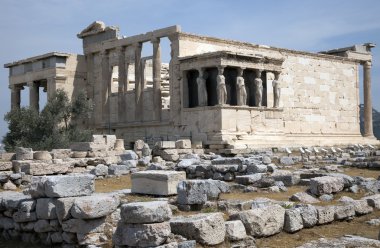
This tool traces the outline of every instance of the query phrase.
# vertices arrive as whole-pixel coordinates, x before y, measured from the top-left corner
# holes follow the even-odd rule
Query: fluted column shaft
[[[363,69],[364,93],[364,136],[366,137],[370,137],[374,136],[373,132],[372,113],[372,107],[371,86],[371,63],[370,61],[366,61],[363,65]]]
[[[161,39],[157,38],[151,41],[153,45],[153,119],[156,120],[160,121],[161,119],[161,111],[162,107],[161,98],[161,63],[162,65],[161,58],[161,53],[160,40]]]

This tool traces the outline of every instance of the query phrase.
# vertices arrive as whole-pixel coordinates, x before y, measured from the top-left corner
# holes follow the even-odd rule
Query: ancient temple
[[[129,37],[120,37],[118,27],[107,26],[102,22],[94,22],[77,35],[83,42],[84,55],[78,55],[55,52],[6,64],[9,69],[9,86],[12,92],[12,108],[20,107],[20,91],[28,86],[30,94],[30,105],[38,110],[39,87],[43,88],[50,97],[56,89],[64,89],[72,97],[84,89],[89,99],[93,100],[95,110],[87,125],[101,133],[115,134],[128,144],[142,138],[149,142],[190,138],[193,142],[202,141],[205,147],[220,149],[244,149],[248,148],[313,145],[330,145],[354,143],[373,144],[379,142],[373,137],[371,90],[371,49],[375,46],[371,43],[317,53],[305,52],[191,34],[182,32],[179,26],[173,26]],[[359,124],[359,86],[364,84],[365,130],[361,135]],[[167,40],[170,46],[169,62],[164,64],[161,48],[162,40]],[[143,47],[149,45],[152,49],[149,56],[142,56]],[[359,71],[363,67],[363,82],[359,81]]]

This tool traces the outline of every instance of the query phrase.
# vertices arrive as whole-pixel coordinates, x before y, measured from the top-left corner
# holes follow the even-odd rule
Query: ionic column
[[[102,64],[102,83],[101,90],[102,88],[101,95],[101,104],[102,118],[102,122],[110,124],[109,100],[110,86],[112,79],[111,79],[109,63],[109,55],[107,50],[101,52]]]
[[[135,73],[135,120],[137,121],[141,121],[142,119],[143,104],[141,99],[142,93],[141,72],[141,61],[142,43],[138,43],[136,44],[135,45]]]
[[[238,68],[238,75],[236,81],[236,85],[237,91],[236,89],[237,97],[237,105],[240,106],[247,105],[247,94],[244,81],[243,74],[244,68]]]
[[[126,70],[125,51],[125,47],[119,47],[117,50],[119,56],[118,57],[118,121],[121,122],[125,122],[126,118],[125,103],[125,97],[124,93],[125,93]]]
[[[374,136],[373,132],[372,113],[372,108],[371,87],[371,61],[366,61],[363,65],[363,71],[364,91],[364,132],[363,136],[368,137],[372,137]]]
[[[156,120],[161,120],[161,111],[162,107],[161,96],[161,54],[160,39],[156,38],[151,40],[151,41],[153,45],[153,119]]]
[[[281,89],[279,84],[280,84],[279,80],[280,72],[274,72],[274,80],[272,81],[273,91],[273,100],[274,98],[273,107],[278,109],[280,101]]]
[[[196,81],[197,83],[198,101],[198,106],[207,106],[208,104],[208,98],[206,85],[207,73],[206,73],[204,68],[200,68],[199,70],[198,68],[199,75]]]
[[[29,88],[29,107],[37,111],[39,111],[39,87],[37,83],[34,82],[30,82],[27,84]]]
[[[21,91],[22,87],[15,85],[10,85],[9,87],[11,90],[11,110],[18,109],[20,108],[21,95]]]

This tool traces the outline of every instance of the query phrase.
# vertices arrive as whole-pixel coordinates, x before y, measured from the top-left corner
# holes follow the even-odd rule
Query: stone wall
[[[359,122],[359,89],[358,64],[351,60],[332,56],[294,51],[219,39],[180,33],[179,38],[180,47],[179,52],[180,57],[190,56],[199,54],[226,50],[234,52],[249,54],[259,54],[276,58],[284,58],[283,69],[280,76],[281,92],[280,109],[273,109],[272,73],[267,73],[268,107],[265,111],[252,108],[232,107],[223,107],[222,111],[221,130],[215,130],[222,138],[218,141],[226,141],[232,144],[236,140],[244,139],[241,143],[248,144],[257,141],[264,143],[267,136],[273,139],[270,143],[276,143],[276,138],[270,136],[279,136],[277,143],[306,135],[310,136],[315,143],[328,136],[331,142],[339,143],[339,139],[334,136],[348,136],[352,139],[360,137]],[[186,118],[182,118],[182,124],[191,127],[192,123],[186,124]],[[182,116],[186,116],[189,112],[181,112]],[[208,141],[212,143],[212,139],[210,135]]]

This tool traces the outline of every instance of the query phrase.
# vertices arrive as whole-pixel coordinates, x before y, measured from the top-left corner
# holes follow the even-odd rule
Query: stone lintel
[[[187,70],[199,68],[210,67],[224,67],[228,66],[242,68],[251,69],[255,69],[271,71],[281,72],[282,66],[284,59],[265,56],[258,54],[248,54],[236,53],[228,51],[219,51],[217,52],[207,53],[191,56],[179,58],[181,65],[181,70]]]

